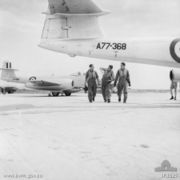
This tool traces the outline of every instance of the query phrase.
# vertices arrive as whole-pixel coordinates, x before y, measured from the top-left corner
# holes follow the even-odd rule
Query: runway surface
[[[155,172],[155,168],[160,166],[163,160],[168,160],[172,166],[178,168],[178,172],[169,172],[179,175],[180,171],[180,100],[174,101],[169,101],[169,93],[130,93],[127,104],[118,103],[116,95],[113,96],[111,105],[103,103],[101,95],[96,98],[96,102],[92,104],[88,103],[87,98],[85,94],[76,94],[70,97],[48,97],[45,95],[24,94],[0,95],[0,180],[19,179],[66,180],[149,180],[162,179],[162,172]]]

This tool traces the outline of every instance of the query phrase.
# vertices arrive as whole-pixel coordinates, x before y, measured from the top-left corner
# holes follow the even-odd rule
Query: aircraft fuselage
[[[162,39],[158,40],[152,39],[145,40],[145,39],[118,40],[95,39],[77,40],[65,40],[51,39],[45,40],[44,38],[41,42],[40,47],[58,52],[67,54],[71,56],[82,56],[96,58],[113,60],[118,61],[123,61],[137,63],[156,65],[173,67],[180,68],[180,39],[171,38],[169,39]]]

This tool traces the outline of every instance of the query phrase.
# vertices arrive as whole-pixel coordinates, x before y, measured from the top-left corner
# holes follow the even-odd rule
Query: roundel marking
[[[170,53],[172,57],[176,62],[180,63],[180,38],[173,40],[170,46]]]
[[[36,77],[34,76],[33,76],[29,78],[29,81],[36,81]]]

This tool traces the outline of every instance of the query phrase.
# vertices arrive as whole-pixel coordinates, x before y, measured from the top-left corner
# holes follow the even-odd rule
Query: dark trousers
[[[102,84],[102,94],[104,101],[106,101],[110,100],[111,96],[111,85],[109,84]]]
[[[128,91],[127,90],[128,86],[126,82],[122,83],[119,83],[117,87],[118,90],[117,93],[120,100],[123,92],[124,95],[124,101],[126,102],[128,95]]]
[[[88,87],[88,98],[91,103],[95,98],[97,91],[97,85],[95,84],[89,84]]]

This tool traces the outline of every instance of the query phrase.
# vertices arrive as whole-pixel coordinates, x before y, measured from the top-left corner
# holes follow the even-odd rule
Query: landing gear
[[[50,96],[56,97],[60,95],[60,92],[51,92],[47,95]],[[61,95],[65,94],[65,96],[71,96],[71,92],[69,91],[65,91],[61,93]]]
[[[6,89],[4,88],[1,89],[2,94],[6,95],[4,94],[6,94]]]
[[[64,94],[67,96],[71,96],[71,92],[67,91],[64,91]]]
[[[56,97],[59,96],[60,93],[58,92],[51,92],[47,95],[50,96]]]
[[[52,92],[52,96],[56,96],[55,97],[59,96],[59,92]]]

